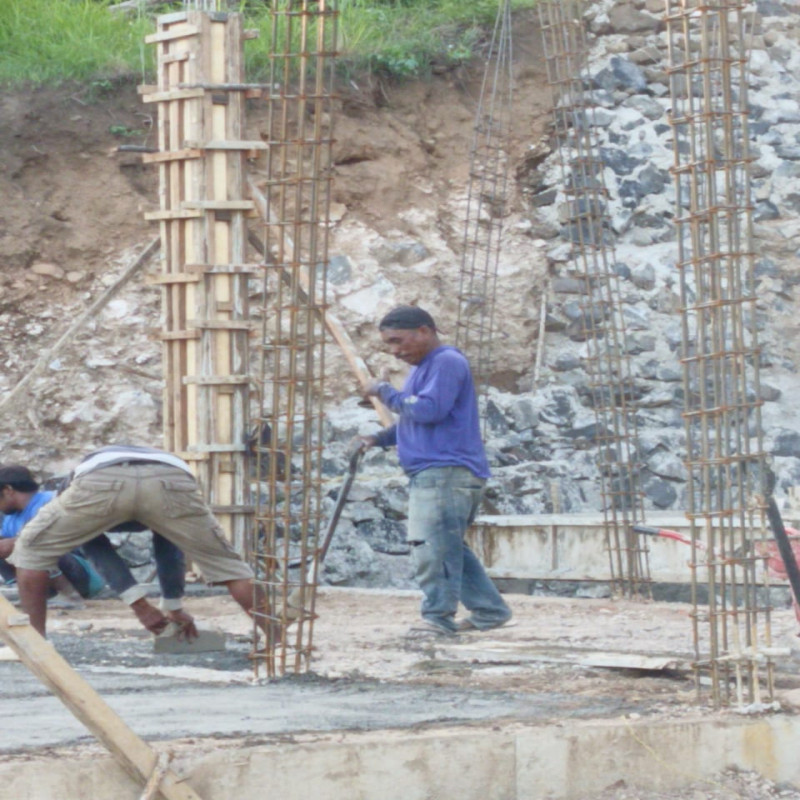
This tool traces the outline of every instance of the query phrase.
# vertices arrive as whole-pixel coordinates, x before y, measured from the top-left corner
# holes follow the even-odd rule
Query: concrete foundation
[[[515,626],[443,640],[409,641],[406,632],[420,614],[418,592],[322,589],[316,610],[314,674],[261,684],[254,684],[248,658],[251,625],[227,595],[189,596],[186,609],[225,634],[224,650],[199,654],[154,652],[152,640],[115,600],[88,601],[84,610],[53,613],[49,630],[54,645],[132,728],[158,751],[173,754],[172,767],[205,800],[264,798],[342,800],[581,800],[622,780],[629,787],[667,791],[712,778],[730,767],[754,770],[773,781],[800,784],[800,690],[797,621],[791,608],[776,608],[771,619],[774,645],[784,654],[776,663],[779,704],[711,712],[706,698],[698,697],[692,675],[691,605],[593,598],[508,595]],[[0,658],[0,800],[85,800],[89,798],[140,799],[143,790],[21,664]],[[602,520],[495,518],[477,527],[475,542],[497,580],[603,580],[605,559]],[[689,547],[670,540],[653,540],[659,577],[688,580]],[[651,525],[686,530],[675,517],[648,521]],[[582,565],[569,576],[563,570],[569,564]]]
[[[732,766],[754,770],[775,781],[800,783],[800,763],[795,756],[800,739],[800,721],[797,717],[774,716],[757,719],[690,718],[675,723],[622,720],[539,726],[512,723],[470,727],[444,727],[434,730],[298,735],[288,742],[219,744],[214,752],[196,744],[196,752],[184,745],[171,765],[204,800],[261,800],[266,796],[290,800],[426,800],[455,797],[471,800],[570,800],[600,791],[623,778],[627,785],[668,791],[713,776]],[[0,797],[18,800],[84,800],[88,797],[139,800],[142,787],[123,773],[110,756],[86,755],[70,758],[29,757],[0,764]]]
[[[481,558],[493,578],[500,579],[584,581],[607,581],[611,579],[609,554],[606,547],[603,515],[595,513],[501,516],[479,517],[469,535],[470,543]],[[647,546],[651,577],[655,583],[691,583],[691,571],[687,565],[691,557],[691,548],[685,544],[665,537],[642,536],[642,544]],[[688,536],[691,529],[685,515],[666,512],[648,512],[647,526],[671,529]],[[706,570],[698,567],[697,574],[700,583],[707,579]]]

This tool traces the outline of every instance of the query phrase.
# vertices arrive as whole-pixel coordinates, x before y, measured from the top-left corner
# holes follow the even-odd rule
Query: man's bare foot
[[[144,598],[140,598],[130,605],[140,623],[149,631],[155,635],[161,634],[168,624],[168,618],[157,608],[151,604]]]

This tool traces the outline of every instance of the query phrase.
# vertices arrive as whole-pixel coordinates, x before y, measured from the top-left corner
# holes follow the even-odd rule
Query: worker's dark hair
[[[379,324],[379,330],[390,329],[416,329],[425,326],[429,327],[436,332],[437,328],[433,318],[428,312],[416,306],[406,305],[396,307],[385,315],[381,320]]]
[[[39,485],[28,468],[21,465],[0,465],[0,489],[4,486],[9,486],[16,491],[25,492],[34,492],[39,489]]]

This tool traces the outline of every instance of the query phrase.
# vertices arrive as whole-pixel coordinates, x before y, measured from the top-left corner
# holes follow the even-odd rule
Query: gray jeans
[[[485,482],[464,467],[438,467],[424,470],[411,476],[409,488],[408,539],[411,544],[417,581],[424,595],[421,610],[422,617],[451,630],[456,630],[455,615],[460,601],[470,612],[470,619],[477,628],[500,625],[511,617],[511,612],[477,557],[465,542],[466,532],[476,515],[483,492]]]

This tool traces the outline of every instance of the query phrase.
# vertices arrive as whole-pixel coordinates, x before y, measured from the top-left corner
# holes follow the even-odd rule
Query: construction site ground
[[[320,592],[314,634],[315,657],[310,672],[273,681],[256,680],[248,657],[252,641],[251,623],[226,595],[201,591],[188,599],[187,607],[203,626],[226,632],[225,650],[184,655],[154,653],[153,640],[117,600],[89,600],[83,609],[50,609],[49,637],[55,646],[139,735],[150,741],[169,741],[172,750],[192,753],[284,741],[306,734],[351,731],[417,731],[465,725],[477,729],[517,723],[550,725],[579,720],[695,720],[731,716],[732,710],[712,711],[706,698],[698,698],[692,673],[693,639],[689,605],[635,600],[585,599],[508,595],[515,614],[512,626],[450,638],[408,637],[408,631],[418,620],[418,593],[326,588]],[[2,761],[24,761],[44,755],[55,760],[91,758],[104,751],[63,705],[5,648],[0,648],[0,714],[6,734],[0,740]],[[753,708],[753,714],[793,714],[800,699],[798,624],[790,608],[772,613],[773,644],[784,653],[777,658],[776,681],[780,712]],[[719,775],[716,787],[706,783],[682,793],[625,794],[620,785],[597,798],[800,797],[800,791],[742,771]]]

